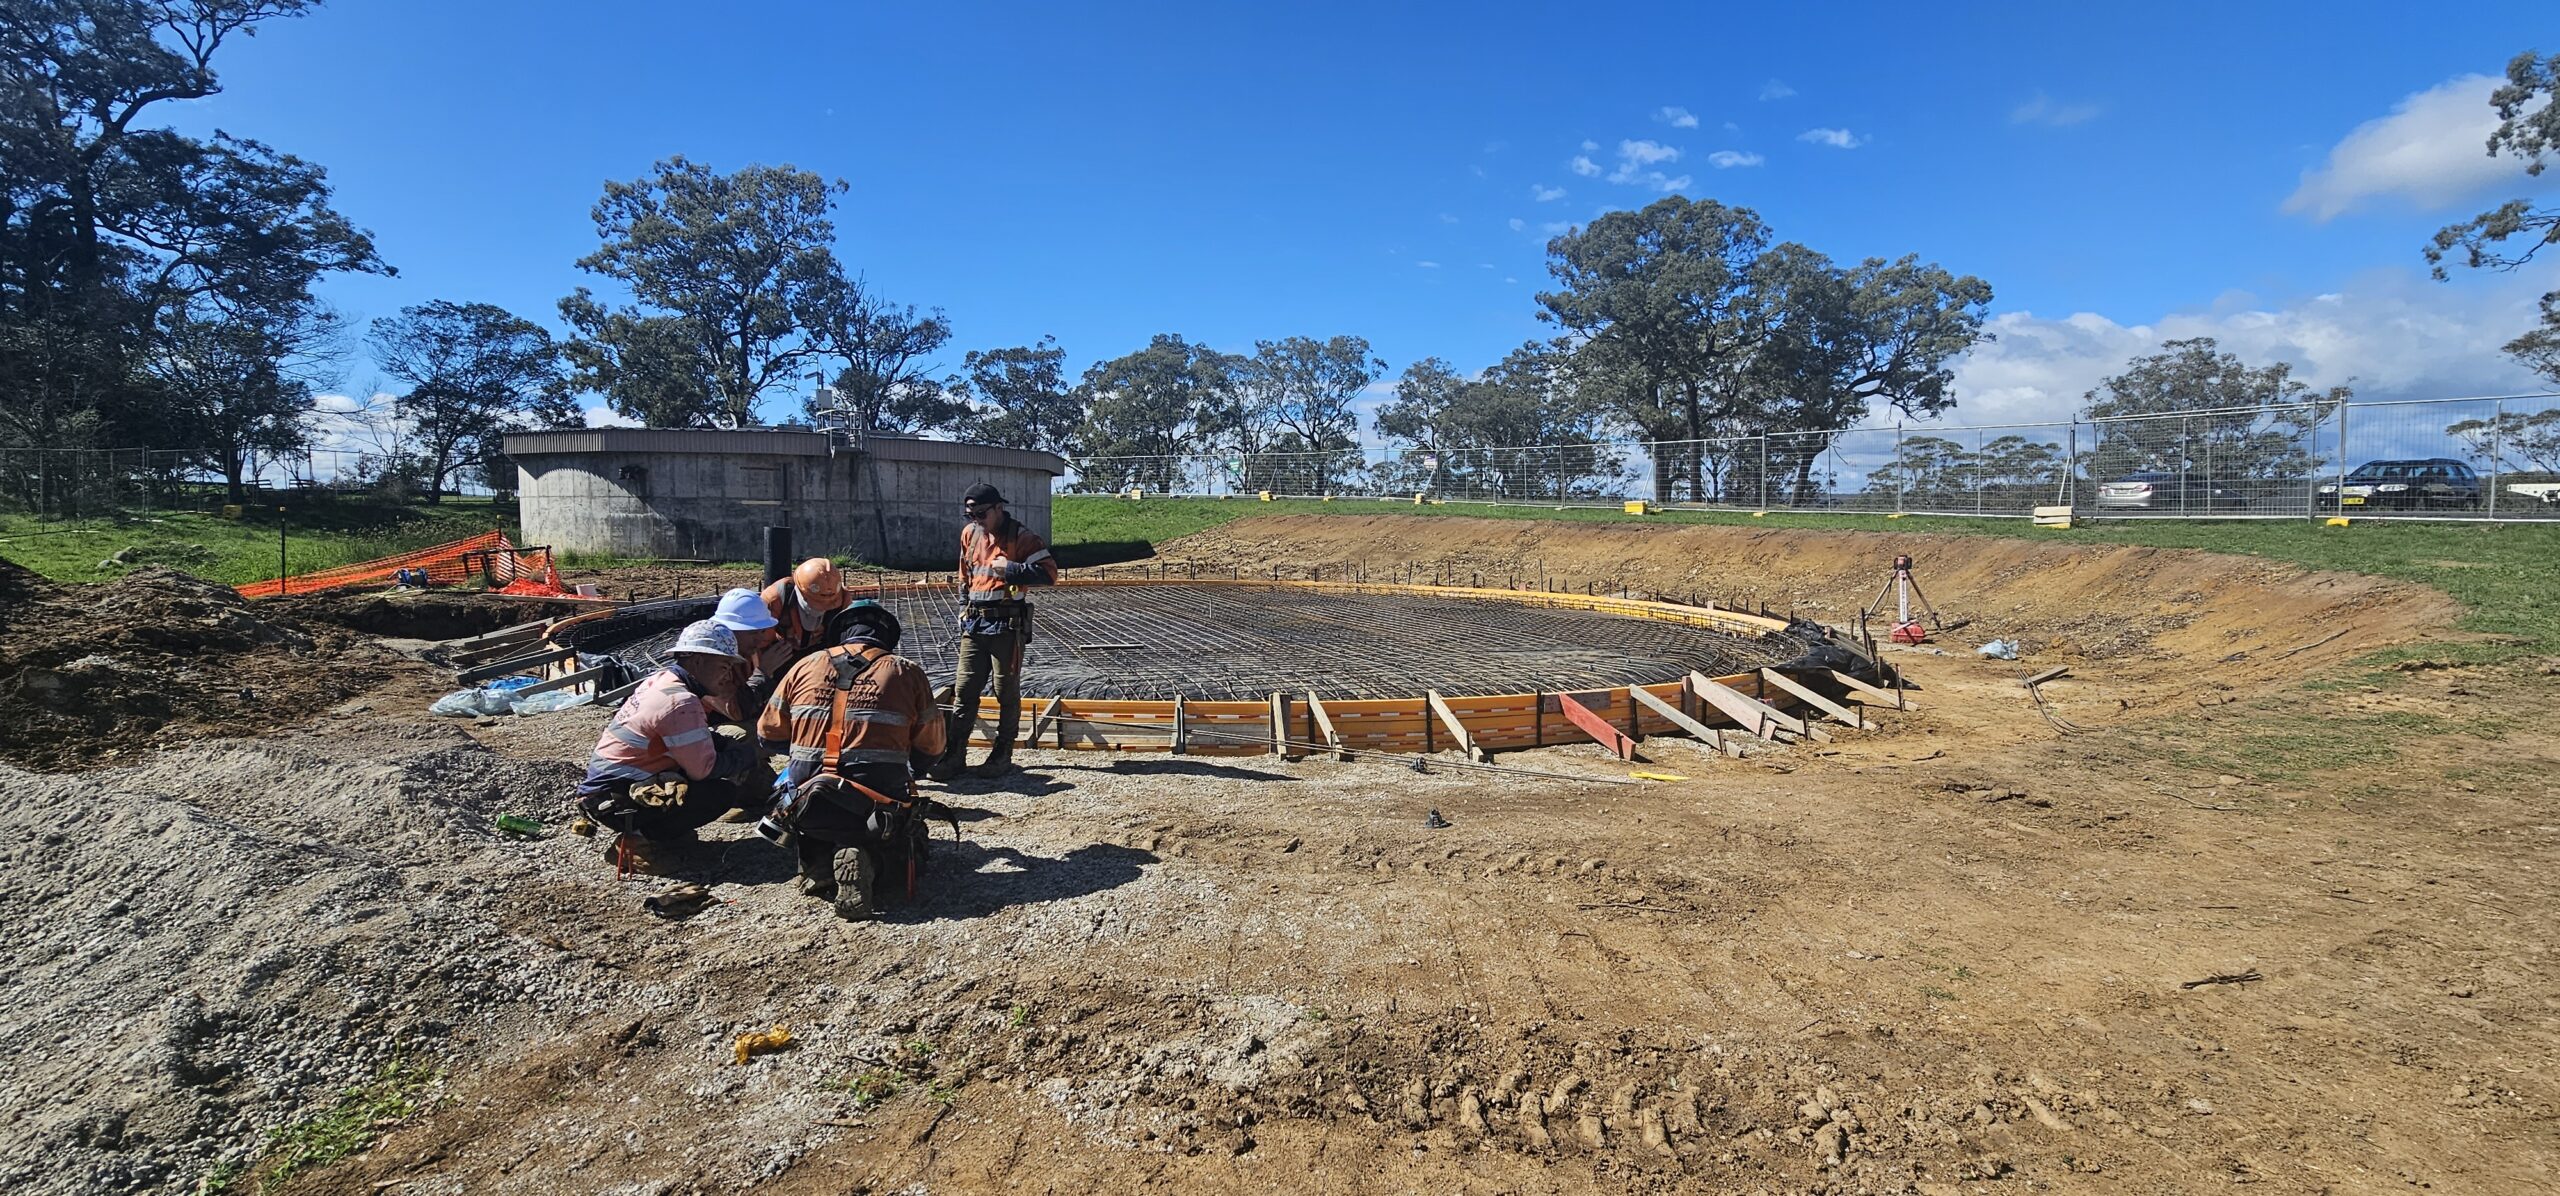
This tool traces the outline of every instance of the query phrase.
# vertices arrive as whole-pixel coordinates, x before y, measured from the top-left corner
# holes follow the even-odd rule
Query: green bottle
[[[542,838],[544,828],[542,823],[529,817],[513,814],[501,814],[493,823],[500,831],[526,838]]]

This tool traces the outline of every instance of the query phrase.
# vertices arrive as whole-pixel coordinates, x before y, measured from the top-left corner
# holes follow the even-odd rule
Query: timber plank
[[[1864,729],[1865,725],[1861,717],[1853,710],[1829,699],[1780,672],[1770,669],[1763,669],[1764,678],[1769,683],[1794,696],[1811,708],[1820,711],[1834,720],[1856,729]]]

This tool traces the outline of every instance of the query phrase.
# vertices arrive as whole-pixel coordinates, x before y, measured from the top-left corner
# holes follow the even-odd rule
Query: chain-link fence
[[[97,514],[119,509],[211,510],[235,501],[229,476],[211,462],[215,455],[177,450],[118,448],[44,448],[0,447],[0,509],[66,517]],[[413,464],[360,451],[323,449],[291,454],[259,454],[243,465],[239,497],[250,502],[282,498],[305,502],[357,497],[400,499],[423,497],[426,485]],[[481,497],[514,490],[516,471],[511,461],[499,460],[467,464],[447,479],[444,494]]]
[[[1333,496],[1556,505],[1617,505],[1629,501],[1733,509],[2026,516],[2038,507],[2069,506],[2077,517],[2295,518],[2321,516],[2459,519],[2560,519],[2560,394],[2338,404],[2312,403],[2019,425],[1922,425],[1783,432],[1687,441],[1633,441],[1497,448],[1370,448],[1321,453],[1224,453],[1075,459],[1058,492],[1299,497]]]

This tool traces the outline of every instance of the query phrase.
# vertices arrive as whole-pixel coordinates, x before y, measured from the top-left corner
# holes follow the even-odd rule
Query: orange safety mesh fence
[[[241,596],[255,598],[306,593],[392,581],[402,569],[423,569],[432,585],[451,586],[480,580],[483,575],[501,584],[500,592],[542,596],[563,596],[555,564],[549,550],[518,551],[504,533],[494,531],[451,542],[370,561],[236,587]]]

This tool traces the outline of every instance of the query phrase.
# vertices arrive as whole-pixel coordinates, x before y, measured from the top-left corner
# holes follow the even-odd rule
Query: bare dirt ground
[[[171,745],[142,762],[76,776],[6,772],[17,799],[0,807],[0,954],[14,994],[0,1017],[0,1186],[12,1191],[189,1191],[222,1158],[275,1160],[261,1138],[402,1057],[436,1064],[435,1104],[356,1157],[291,1178],[290,1192],[1482,1191],[2069,1192],[2532,1192],[2560,1185],[2560,990],[2547,929],[2560,905],[2550,678],[2515,670],[2422,668],[2376,683],[2346,663],[2387,644],[2446,636],[2454,605],[2430,590],[2218,556],[1988,540],[1392,519],[1248,520],[1171,547],[1174,561],[1408,564],[1764,602],[1839,621],[1874,594],[1891,551],[1914,551],[1941,610],[1981,621],[1941,644],[1899,652],[1918,706],[1832,744],[1722,760],[1677,739],[1648,742],[1654,768],[1689,780],[1621,786],[1628,769],[1589,746],[1504,755],[1502,763],[1592,779],[1586,783],[1323,761],[1029,753],[1017,778],[957,785],[923,899],[876,924],[845,925],[793,891],[784,855],[724,823],[654,876],[618,881],[586,839],[506,840],[489,820],[513,811],[557,821],[600,713],[454,723],[423,717],[438,675],[420,665],[291,733]],[[683,922],[643,913],[639,898],[689,878],[723,901]],[[2057,663],[2074,672],[2045,690],[2072,735],[2039,718],[2016,678]],[[787,1023],[794,1047],[736,1064],[735,1034]],[[1980,661],[1970,647],[1993,634],[2025,639],[2027,660]]]

